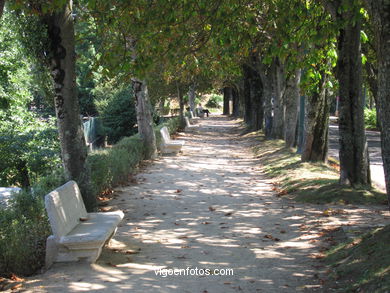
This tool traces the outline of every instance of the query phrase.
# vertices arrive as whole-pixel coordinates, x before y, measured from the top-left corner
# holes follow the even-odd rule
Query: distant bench
[[[119,211],[100,213],[87,213],[80,191],[75,181],[70,181],[51,192],[45,196],[45,204],[53,234],[48,237],[46,245],[46,267],[50,267],[53,262],[70,262],[82,260],[92,263],[97,260],[105,243],[109,241],[116,231],[117,226],[124,216],[123,212]]]
[[[184,117],[186,125],[185,127],[185,131],[192,132],[190,131],[194,131],[198,129],[199,129],[199,125],[191,125],[190,121],[188,117]]]
[[[161,143],[160,147],[161,151],[163,154],[170,153],[176,153],[180,151],[182,147],[185,143],[185,141],[181,140],[172,140],[170,137],[169,132],[166,126],[165,126],[160,129],[161,137]]]

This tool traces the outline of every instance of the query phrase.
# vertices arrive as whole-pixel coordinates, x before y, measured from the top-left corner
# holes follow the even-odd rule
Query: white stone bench
[[[199,129],[199,125],[191,125],[189,120],[188,117],[184,117],[185,119],[186,126],[185,127],[185,131],[188,132],[195,131]]]
[[[196,117],[193,112],[192,110],[188,111],[190,112],[190,116],[192,116],[190,118],[194,120],[200,119],[200,117]]]
[[[50,267],[55,262],[72,262],[82,260],[92,263],[96,261],[100,254],[103,246],[107,243],[116,232],[117,226],[122,219],[124,215],[122,211],[118,211],[102,213],[87,213],[78,185],[75,181],[70,181],[51,192],[45,196],[45,208],[46,208],[53,234],[48,237],[46,245],[46,268]]]
[[[180,151],[182,147],[185,143],[185,141],[181,140],[172,140],[170,137],[169,132],[166,126],[165,126],[160,129],[161,136],[161,140],[160,149],[163,154],[170,153],[176,153]]]

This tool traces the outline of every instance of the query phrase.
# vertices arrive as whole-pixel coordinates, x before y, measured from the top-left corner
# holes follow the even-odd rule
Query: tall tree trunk
[[[156,140],[154,131],[153,126],[153,121],[151,111],[151,106],[148,93],[147,85],[145,80],[134,79],[132,85],[136,104],[137,116],[138,132],[143,143],[145,152],[145,159],[154,159],[156,156]]]
[[[240,98],[238,89],[235,87],[233,87],[232,97],[233,101],[232,106],[233,107],[232,112],[232,116],[235,117],[239,117],[240,115]]]
[[[48,35],[50,42],[50,67],[54,83],[55,98],[55,105],[61,148],[62,159],[66,178],[77,182],[81,190],[85,205],[89,211],[93,210],[96,206],[96,198],[92,193],[90,187],[90,178],[86,162],[87,154],[87,150],[84,135],[81,124],[79,105],[76,84],[75,57],[75,49],[74,28],[72,14],[72,1],[69,0],[62,10],[44,18],[48,26]]]
[[[189,100],[189,104],[190,108],[193,113],[197,113],[194,111],[196,110],[195,99],[196,95],[195,94],[196,87],[194,83],[192,83],[189,87],[188,96]]]
[[[364,114],[362,94],[362,67],[360,41],[361,21],[359,14],[359,7],[353,4],[349,10],[338,15],[338,18],[344,22],[345,26],[340,31],[338,43],[339,51],[339,55],[337,67],[337,77],[339,81],[339,98],[340,96],[339,113],[340,153],[340,183],[348,185],[371,185],[368,151],[364,126]]]
[[[184,100],[183,93],[180,87],[180,85],[178,81],[176,81],[177,93],[179,101],[179,105],[180,111],[179,116],[180,122],[180,126],[183,130],[185,126],[184,111]]]
[[[272,100],[274,95],[273,80],[273,75],[275,64],[273,63],[270,67],[266,67],[265,65],[260,62],[257,62],[257,71],[261,79],[263,87],[264,121],[264,132],[267,139],[271,139],[271,134],[273,121]]]
[[[274,101],[273,105],[274,111],[271,134],[272,138],[277,139],[284,139],[284,128],[285,112],[283,100],[284,88],[285,87],[284,82],[284,67],[277,58],[275,61],[275,69],[273,82],[274,86]]]
[[[251,76],[251,72],[250,68],[247,64],[243,64],[243,79],[244,79],[243,83],[243,87],[244,107],[244,120],[250,128],[251,127],[252,127],[251,123],[252,119],[252,113],[251,106],[252,108],[251,101],[251,80],[250,82]]]
[[[286,147],[294,147],[296,144],[296,134],[298,119],[298,109],[300,94],[300,90],[299,86],[301,73],[301,69],[297,69],[294,73],[289,76],[286,83],[286,88],[284,96],[284,100],[286,109],[285,116],[285,132],[284,136],[286,144]]]
[[[251,107],[252,113],[251,117],[252,119],[251,123],[253,130],[259,130],[263,128],[264,111],[263,100],[263,87],[261,79],[259,73],[254,70],[252,70],[252,77],[250,80],[250,87]]]
[[[305,139],[302,151],[301,161],[327,161],[328,145],[329,112],[329,101],[326,89],[326,85],[328,78],[324,72],[321,72],[322,79],[319,84],[318,92],[308,97],[307,108],[305,132]]]
[[[230,115],[230,102],[232,95],[232,88],[230,87],[224,87],[223,92],[223,115]]]
[[[373,22],[377,46],[376,47],[378,63],[378,102],[377,106],[379,115],[381,134],[382,155],[385,175],[386,188],[389,201],[389,209],[390,207],[390,118],[390,44],[390,0],[366,0],[369,6],[369,11]]]

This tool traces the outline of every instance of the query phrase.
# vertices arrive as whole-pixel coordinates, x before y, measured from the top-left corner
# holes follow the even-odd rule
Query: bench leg
[[[45,265],[46,269],[49,269],[54,262],[56,261],[58,253],[58,246],[53,235],[52,235],[48,237],[46,241],[46,246]]]

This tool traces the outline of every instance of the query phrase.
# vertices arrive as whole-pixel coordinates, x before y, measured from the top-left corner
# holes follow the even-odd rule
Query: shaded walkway
[[[110,203],[113,209],[121,208],[126,214],[109,249],[105,249],[97,264],[91,266],[83,264],[58,264],[44,274],[31,278],[27,286],[29,292],[210,292],[279,292],[314,291],[319,288],[320,279],[316,278],[319,265],[316,254],[320,245],[319,238],[324,228],[342,224],[364,224],[371,212],[354,207],[340,216],[322,217],[324,208],[313,206],[295,204],[275,196],[272,191],[272,185],[259,172],[258,165],[250,150],[255,138],[240,136],[239,122],[223,117],[211,117],[201,121],[199,133],[181,133],[180,138],[186,141],[182,155],[162,157],[143,169],[131,185],[117,189],[115,199]],[[233,269],[234,276],[157,276],[154,270],[159,268],[186,269]],[[379,211],[376,218],[369,221],[384,220]]]

